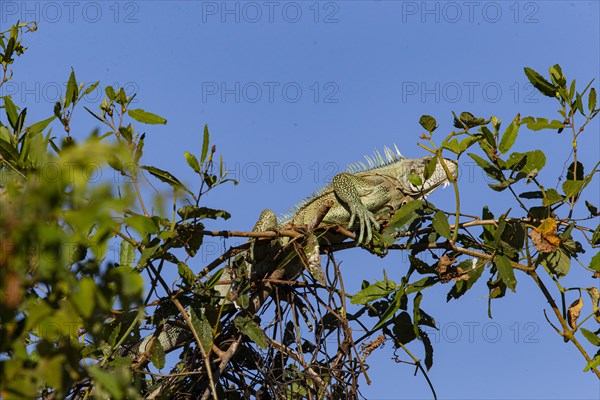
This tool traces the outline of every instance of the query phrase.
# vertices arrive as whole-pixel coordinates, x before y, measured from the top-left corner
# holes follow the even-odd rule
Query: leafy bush
[[[368,356],[388,341],[405,352],[424,376],[433,363],[433,348],[423,326],[435,327],[434,318],[419,307],[428,287],[451,283],[447,299],[459,299],[486,274],[490,303],[515,290],[519,279],[531,279],[551,306],[554,330],[573,344],[585,360],[581,367],[600,378],[599,291],[588,282],[566,288],[560,282],[574,267],[586,270],[596,279],[600,277],[600,252],[586,266],[578,259],[585,250],[596,249],[600,241],[597,204],[582,200],[600,165],[586,166],[578,160],[577,141],[598,112],[595,89],[589,84],[580,92],[556,64],[549,71],[549,80],[528,67],[524,72],[537,90],[559,103],[558,119],[518,115],[505,125],[495,116],[479,118],[467,112],[453,114],[454,130],[439,127],[433,116],[422,116],[422,148],[433,156],[432,166],[450,156],[460,160],[466,153],[492,180],[491,191],[509,191],[515,200],[503,215],[494,215],[483,205],[480,218],[462,214],[458,178],[447,170],[454,191],[455,209],[447,213],[426,200],[410,201],[389,218],[366,249],[382,257],[390,251],[410,251],[410,268],[399,283],[388,279],[362,283],[364,288],[352,296],[344,292],[343,277],[334,253],[357,245],[351,232],[345,242],[320,245],[327,264],[321,274],[306,269],[296,280],[286,280],[281,265],[302,256],[320,235],[336,227],[322,226],[312,229],[243,232],[207,230],[210,220],[230,218],[228,212],[202,206],[205,194],[230,181],[205,126],[200,154],[184,153],[192,174],[198,175],[198,187],[188,188],[169,171],[142,163],[145,135],[140,133],[141,124],[166,124],[166,119],[141,109],[131,109],[132,99],[122,88],[106,87],[106,96],[97,110],[86,109],[103,127],[87,137],[72,132],[71,119],[82,98],[99,85],[78,83],[74,70],[70,74],[66,91],[49,118],[30,124],[26,109],[6,95],[1,102],[9,125],[0,125],[0,353],[0,388],[3,398],[144,398],[242,398],[268,396],[275,398],[357,398],[359,378],[368,381]],[[561,184],[540,181],[539,173],[548,162],[543,151],[513,151],[515,140],[522,129],[572,136],[572,147],[563,150],[570,163]],[[0,34],[2,85],[12,77],[11,66],[27,49],[21,45],[22,35],[35,30],[37,25],[24,22]],[[252,237],[252,242],[229,250],[196,273],[189,266],[207,236]],[[169,188],[174,212],[169,215],[150,206],[138,183],[151,177]],[[266,273],[258,279],[243,273],[243,268],[261,257]],[[295,238],[282,251],[285,256],[278,259],[268,249],[281,236]],[[123,177],[118,183],[89,179],[99,171],[115,173]],[[418,258],[418,254],[441,248],[443,252],[431,266]],[[422,363],[405,345],[419,339],[426,355]],[[166,353],[174,351],[179,358],[168,375],[155,372],[167,366]],[[167,283],[160,272],[176,267],[181,280]],[[217,287],[233,283],[226,302]],[[115,242],[120,248],[118,259],[106,251]],[[567,308],[566,296],[577,292],[577,299]],[[358,337],[351,328],[361,327],[368,332]],[[251,251],[266,250],[266,255],[251,257]],[[275,259],[282,264],[263,262]]]

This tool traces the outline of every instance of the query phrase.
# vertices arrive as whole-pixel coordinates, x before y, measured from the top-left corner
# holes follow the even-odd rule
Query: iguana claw
[[[374,214],[365,208],[364,207],[360,209],[352,212],[348,226],[348,229],[352,229],[355,220],[358,216],[359,226],[359,232],[358,243],[363,243],[364,234],[366,230],[366,239],[364,242],[365,244],[370,242],[372,238],[372,229],[378,230],[380,228],[380,224],[376,220]]]

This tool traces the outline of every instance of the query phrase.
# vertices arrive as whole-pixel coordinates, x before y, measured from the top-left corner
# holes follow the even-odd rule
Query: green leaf
[[[104,123],[105,121],[98,115],[85,106],[84,105],[84,109],[89,113],[95,118],[101,122]]]
[[[120,264],[123,265],[132,265],[135,259],[135,249],[133,245],[129,242],[125,240],[122,240],[120,246]]]
[[[481,157],[473,153],[468,153],[469,156],[476,162],[478,166],[485,170],[486,169],[494,169],[495,167],[487,161]]]
[[[0,140],[3,140],[11,144],[16,144],[16,142],[14,136],[10,130],[5,126],[0,123]]]
[[[386,280],[384,281],[378,281],[368,286],[352,296],[351,301],[352,304],[366,304],[374,300],[386,297],[395,290],[397,286],[394,281]]]
[[[420,333],[421,340],[422,340],[425,352],[425,357],[424,362],[426,367],[428,371],[432,368],[433,364],[433,354],[434,352],[432,344],[426,332],[422,331]]]
[[[123,88],[122,87],[118,90],[116,98],[116,102],[121,105],[126,105],[127,103],[127,96]]]
[[[582,97],[578,92],[576,95],[576,100],[575,105],[576,103],[576,108],[581,114],[585,116],[585,114],[583,106],[583,101]]]
[[[394,230],[398,230],[402,228],[406,225],[411,223],[414,219],[418,218],[417,210],[421,209],[423,204],[420,200],[414,200],[404,205],[394,214],[390,220],[386,229],[386,232],[393,232]]]
[[[447,295],[446,301],[450,301],[452,298],[457,299],[464,295],[477,281],[481,276],[484,270],[485,260],[477,259],[475,266],[471,260],[464,261],[458,264],[458,267],[462,267],[463,271],[468,271],[469,277],[467,281],[457,281]]]
[[[105,92],[107,96],[110,101],[114,100],[116,96],[116,94],[113,87],[112,86],[108,86],[105,88]]]
[[[591,88],[590,91],[588,98],[588,108],[590,112],[590,113],[594,111],[596,106],[597,101],[597,97],[595,88]]]
[[[5,110],[9,123],[13,129],[15,129],[19,114],[18,113],[18,108],[13,102],[10,96],[5,96],[3,97],[4,101],[4,106]]]
[[[459,119],[457,120],[456,116],[453,112],[454,118],[454,126],[460,129],[477,127],[489,123],[489,120],[485,120],[484,118],[478,118],[469,112],[462,112]]]
[[[116,267],[111,270],[111,274],[114,274],[115,278],[119,283],[121,287],[121,294],[119,295],[129,297],[142,295],[144,281],[140,275],[137,270],[132,267],[123,265],[123,266]]]
[[[204,284],[204,285],[206,289],[213,289],[219,281],[226,267],[225,267],[216,271]]]
[[[412,255],[408,255],[408,256],[410,262],[411,268],[415,270],[420,274],[424,275],[425,274],[434,274],[436,273],[435,269],[436,268],[429,265],[423,261],[416,257]]]
[[[404,290],[400,289],[396,291],[396,292],[392,300],[389,304],[387,308],[383,313],[380,318],[379,322],[372,328],[372,332],[378,329],[385,324],[385,322],[391,318],[398,310],[402,304],[402,298],[404,295]]]
[[[496,148],[496,135],[490,131],[488,127],[482,125],[479,129],[480,133],[481,131],[481,136],[484,140],[484,142],[488,144],[490,148]]]
[[[563,201],[563,197],[554,189],[547,189],[545,192],[545,196],[542,202],[543,207],[544,206],[549,206],[559,202]]]
[[[598,214],[598,208],[586,200],[585,203],[586,206],[591,216],[597,216]]]
[[[67,84],[64,106],[65,109],[69,107],[72,103],[76,101],[78,96],[78,88],[73,67]]]
[[[184,263],[179,261],[178,266],[178,271],[179,275],[184,281],[188,286],[192,286],[195,282],[195,275],[191,269]]]
[[[521,124],[525,123],[530,130],[537,131],[544,129],[559,129],[564,128],[564,123],[557,120],[552,120],[550,123],[547,118],[540,118],[542,117],[537,118],[529,116],[522,119]]]
[[[194,172],[199,173],[200,173],[200,166],[198,161],[196,157],[192,154],[186,151],[185,153],[184,151],[184,156],[188,165],[192,168]]]
[[[529,175],[537,175],[537,173],[543,169],[546,163],[546,157],[544,153],[540,150],[535,150],[524,153],[527,158],[525,166],[522,170],[525,173]]]
[[[194,218],[202,219],[206,218],[215,219],[219,218],[228,219],[231,217],[230,213],[222,210],[211,209],[206,207],[198,207],[190,205],[187,205],[182,207],[177,210],[178,215],[184,220]]]
[[[411,184],[417,187],[421,187],[423,183],[421,177],[417,174],[411,173],[413,174],[409,174],[408,179]]]
[[[127,141],[127,143],[131,144],[133,140],[133,132],[134,132],[132,124],[127,125],[129,126],[120,126],[119,128],[119,132],[123,138]]]
[[[29,134],[33,134],[42,132],[55,118],[57,117],[53,116],[49,118],[42,121],[40,121],[28,127],[26,130]]]
[[[212,327],[209,322],[204,312],[201,312],[200,316],[196,313],[194,309],[190,310],[192,324],[200,340],[203,349],[205,353],[208,353],[212,347],[213,343],[213,338]]]
[[[560,247],[553,252],[546,255],[542,262],[559,278],[566,276],[570,268],[571,264],[570,257],[563,248]]]
[[[559,64],[556,64],[548,69],[552,80],[555,84],[556,85],[560,87],[566,87],[566,79]]]
[[[581,331],[584,337],[594,346],[600,346],[600,339],[597,335],[590,331],[584,328],[581,328]]]
[[[600,223],[596,228],[592,236],[592,241],[591,239],[592,245],[598,245],[596,244],[600,243]]]
[[[420,337],[420,333],[419,324],[421,318],[420,309],[420,304],[423,297],[422,293],[418,292],[413,301],[413,330],[415,334],[416,337]]]
[[[595,271],[600,271],[600,251],[599,251],[592,257],[589,268]]]
[[[433,158],[432,156],[426,167],[423,173],[423,179],[426,181],[432,176],[435,171],[436,166],[438,162],[438,158],[434,156]]]
[[[133,169],[134,167],[137,172],[137,165],[139,165],[139,161],[141,158],[143,154],[143,150],[145,141],[145,132],[144,135],[143,133],[138,141],[134,154],[134,164]]]
[[[163,182],[167,183],[175,189],[183,190],[191,194],[194,194],[190,190],[185,187],[177,178],[168,172],[152,166],[141,166],[141,168],[147,170],[151,174]]]
[[[113,371],[103,369],[97,364],[93,364],[86,367],[89,374],[95,381],[94,387],[98,388],[98,392],[108,394],[107,398],[120,399],[125,398],[125,390],[121,386],[119,381]]]
[[[474,143],[478,141],[480,138],[476,136],[470,136],[460,141],[458,150],[459,150],[458,154],[461,154]]]
[[[584,178],[584,167],[582,163],[578,161],[579,162],[574,162],[569,165],[567,172],[567,180],[576,181],[585,179]]]
[[[420,118],[419,123],[424,129],[431,133],[437,128],[437,124],[436,119],[429,115],[422,115]]]
[[[555,97],[557,89],[554,85],[549,82],[542,76],[531,68],[525,67],[524,70],[527,77],[533,86],[539,91],[546,96],[551,97]]]
[[[478,166],[484,170],[489,177],[501,182],[505,180],[503,175],[501,171],[497,168],[485,160],[481,157],[473,153],[468,153],[469,156],[476,162]]]
[[[520,199],[521,198],[532,199],[542,199],[543,197],[543,192],[539,191],[532,191],[528,192],[524,192],[519,194]]]
[[[84,96],[89,94],[96,89],[100,82],[98,81],[92,84],[87,88],[86,89],[83,94]]]
[[[27,113],[27,108],[23,108],[17,119],[17,121],[14,128],[16,134],[20,134],[22,130],[24,125]]]
[[[141,270],[145,268],[148,260],[155,254],[157,249],[159,245],[159,243],[157,243],[153,246],[144,248],[135,268],[139,270]],[[158,242],[158,239],[155,240]]]
[[[569,91],[569,102],[571,102],[576,92],[576,80],[574,79],[571,83]]]
[[[494,263],[498,271],[500,277],[505,284],[509,288],[514,292],[516,287],[516,280],[513,268],[510,261],[507,256],[501,255],[496,255],[494,258]]]
[[[500,153],[505,154],[513,145],[517,137],[518,132],[520,125],[520,115],[517,115],[515,118],[507,128],[504,133],[502,137],[498,148],[499,148]]]
[[[154,234],[158,233],[158,227],[153,219],[150,218],[143,215],[135,214],[130,215],[125,218],[125,223],[135,229],[139,234],[143,236],[147,234]]]
[[[461,152],[460,149],[460,145],[458,141],[458,139],[454,138],[449,142],[445,141],[442,143],[442,147],[447,149],[451,151],[456,154],[458,154]]]
[[[451,232],[449,223],[447,217],[443,211],[437,211],[434,216],[432,220],[432,224],[435,231],[445,238],[450,239],[451,237]]]
[[[593,359],[588,362],[584,368],[583,372],[587,372],[588,370],[592,368],[598,368],[596,367],[600,366],[600,354],[597,354]]]
[[[6,160],[11,162],[15,162],[19,160],[19,153],[17,148],[7,141],[3,139],[0,138],[0,155]]]
[[[77,290],[71,294],[71,299],[75,307],[81,316],[85,318],[89,318],[92,314],[94,310],[95,306],[96,284],[92,278],[88,277],[83,277],[79,283]]]
[[[416,337],[412,328],[413,325],[410,316],[407,312],[402,312],[395,318],[394,325],[392,329],[394,341],[399,343],[406,344],[416,339]]]
[[[415,292],[419,292],[424,289],[428,287],[432,286],[438,282],[439,282],[439,278],[436,276],[430,276],[421,279],[417,281],[406,286],[405,292],[407,295]]]
[[[166,357],[165,352],[159,340],[155,340],[150,351],[150,360],[154,367],[160,370],[165,367],[166,361]]]
[[[208,151],[209,143],[209,134],[208,127],[206,124],[204,127],[203,137],[203,141],[201,155],[201,163],[205,162]]]
[[[145,111],[141,109],[133,109],[128,111],[128,115],[132,118],[139,122],[149,124],[166,124],[167,120],[164,118],[152,113]]]
[[[243,333],[262,349],[266,349],[268,347],[269,341],[267,337],[258,324],[249,316],[243,316],[239,315],[234,319],[234,323],[238,328]]]
[[[579,193],[585,181],[581,180],[568,180],[563,183],[562,188],[564,193],[566,197],[571,197]]]

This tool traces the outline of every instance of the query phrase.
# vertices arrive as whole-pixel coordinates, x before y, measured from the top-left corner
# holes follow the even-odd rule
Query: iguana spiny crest
[[[335,176],[332,182],[302,201],[278,219],[278,226],[306,225],[311,222],[324,202],[331,200],[334,204],[323,219],[322,224],[345,224],[350,229],[359,229],[358,242],[369,242],[372,237],[372,229],[380,229],[378,219],[388,219],[391,213],[408,201],[424,198],[439,186],[449,182],[446,172],[438,160],[429,177],[425,180],[425,171],[431,161],[431,157],[412,159],[403,157],[394,145],[395,151],[385,146],[383,155],[376,150],[373,156],[366,156],[367,163],[360,162],[352,164],[343,172]],[[451,174],[456,175],[457,164],[453,161],[444,158],[446,166]],[[273,220],[273,213],[265,210],[261,216]],[[417,177],[421,183],[420,187],[411,182],[411,177]]]

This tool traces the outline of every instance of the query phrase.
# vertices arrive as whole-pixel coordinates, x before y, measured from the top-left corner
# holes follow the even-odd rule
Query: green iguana
[[[348,229],[359,230],[358,243],[367,243],[371,241],[373,229],[377,230],[380,226],[378,219],[385,220],[404,203],[425,197],[440,185],[449,182],[441,164],[437,163],[429,178],[425,181],[424,176],[431,157],[416,159],[403,158],[396,146],[396,152],[385,146],[383,157],[377,150],[372,157],[366,156],[367,164],[360,162],[350,165],[348,169],[334,177],[331,183],[308,197],[278,219],[279,227],[308,225],[315,217],[321,206],[327,201],[331,201],[333,205],[322,220],[321,225],[336,224],[346,225]],[[450,160],[445,160],[451,174],[456,174],[456,163]],[[263,219],[272,220],[271,211],[266,209],[259,220],[259,226]],[[410,175],[416,176],[423,183],[419,187],[411,182]]]
[[[335,176],[332,182],[308,197],[279,218],[270,210],[263,210],[252,231],[277,231],[281,229],[294,229],[308,225],[315,219],[321,208],[327,202],[331,206],[321,221],[319,227],[335,224],[343,225],[349,229],[358,232],[358,242],[365,244],[371,241],[374,231],[379,230],[381,223],[387,219],[404,204],[412,200],[424,198],[442,184],[449,184],[448,175],[438,160],[426,179],[426,168],[434,165],[430,156],[417,159],[404,158],[395,146],[395,152],[386,146],[382,156],[377,150],[372,157],[366,156],[367,163],[360,162],[352,164],[343,172]],[[292,250],[282,251],[291,240],[285,236],[272,240],[251,240],[252,244],[248,252],[237,257],[232,264],[225,268],[220,278],[221,282],[234,282],[241,277],[256,280],[277,269],[285,269],[283,276],[287,279],[295,279],[304,266],[318,264],[320,269],[320,259],[318,243],[313,235],[309,235],[309,239],[302,245],[306,259],[298,260],[302,253]],[[154,340],[160,342],[165,352],[177,347],[185,341],[192,338],[188,330],[170,325]],[[217,284],[214,288],[226,302],[236,303],[238,295],[236,285],[231,283]],[[457,165],[454,161],[443,159],[450,174],[456,175]],[[253,308],[255,312],[269,294],[265,292],[261,295],[253,294],[257,303]],[[141,352],[146,346],[142,342],[133,352]],[[345,236],[334,238],[333,242],[343,241]],[[148,337],[144,343],[149,343]]]

